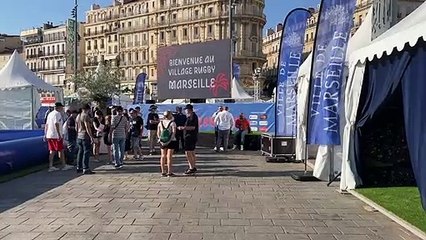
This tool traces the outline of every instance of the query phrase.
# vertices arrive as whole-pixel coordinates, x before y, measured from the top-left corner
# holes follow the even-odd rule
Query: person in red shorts
[[[49,158],[49,172],[60,170],[53,166],[53,159],[57,153],[62,163],[62,170],[68,170],[73,169],[73,166],[67,165],[64,158],[63,134],[62,130],[63,122],[62,112],[64,107],[61,102],[57,102],[53,111],[48,114],[45,126],[45,135],[44,137],[47,142],[50,153]]]

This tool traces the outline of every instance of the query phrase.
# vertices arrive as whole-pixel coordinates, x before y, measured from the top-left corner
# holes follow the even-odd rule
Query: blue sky
[[[70,16],[70,13],[74,3],[74,0],[3,0],[0,10],[0,33],[13,34],[18,34],[23,29],[28,29],[39,26],[44,22],[50,21],[56,24],[63,22]],[[267,16],[267,23],[266,28],[273,27],[279,22],[283,20],[284,16],[291,10],[297,7],[303,7],[316,6],[319,2],[319,0],[266,0],[266,6],[265,13]],[[113,0],[79,0],[79,16],[80,20],[84,20],[84,12],[89,9],[91,4],[94,3],[100,4],[103,6],[111,4]]]

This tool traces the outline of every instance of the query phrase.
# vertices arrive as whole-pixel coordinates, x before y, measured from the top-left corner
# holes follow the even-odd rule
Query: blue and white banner
[[[314,51],[311,76],[309,116],[308,117],[308,135],[307,144],[336,145],[341,145],[340,132],[340,103],[341,89],[345,65],[345,61],[347,46],[350,36],[356,0],[323,0],[321,7]]]
[[[234,119],[238,119],[240,114],[243,113],[249,122],[252,131],[262,133],[274,133],[275,118],[274,114],[275,104],[271,103],[230,103],[225,105],[228,106],[231,113],[234,117]],[[197,114],[199,119],[199,128],[200,132],[214,132],[215,128],[213,117],[213,115],[221,104],[193,104],[194,110]],[[158,109],[157,112],[162,113],[168,110],[173,111],[179,106],[183,107],[187,104],[157,104]],[[129,108],[134,108],[137,106],[141,107],[142,116],[146,123],[146,120],[151,104],[137,104],[127,107]],[[144,134],[148,133],[144,130]]]
[[[145,88],[146,73],[141,73],[137,76],[136,81],[136,83],[134,93],[134,99],[133,104],[138,104],[143,103],[144,100]]]
[[[240,80],[240,65],[235,63],[233,65],[233,76],[237,81]]]
[[[276,120],[275,135],[290,137],[296,135],[297,112],[296,102],[297,94],[297,80],[299,68],[301,64],[306,26],[307,26],[307,21],[311,14],[307,9],[298,8],[290,12],[287,16],[284,22],[284,27],[280,46],[279,57],[278,76],[276,96]]]

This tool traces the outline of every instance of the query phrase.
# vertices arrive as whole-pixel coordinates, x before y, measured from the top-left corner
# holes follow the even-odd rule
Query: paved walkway
[[[364,204],[350,195],[342,195],[336,192],[337,184],[328,188],[324,182],[308,182],[302,183],[293,181],[289,174],[304,169],[302,164],[267,163],[259,156],[231,154],[225,155],[203,154],[199,160],[200,173],[195,177],[160,178],[158,172],[158,157],[153,157],[140,162],[128,162],[123,170],[117,171],[108,166],[97,167],[97,175],[87,176],[80,176],[73,172],[62,172],[48,173],[44,171],[0,185],[0,239],[44,239],[76,240],[81,239],[104,239],[201,240],[292,240],[299,239],[324,240],[335,239],[342,240],[381,239],[387,240],[400,239],[418,239],[381,214],[364,210]],[[177,160],[176,173],[183,172],[186,166],[181,155]]]

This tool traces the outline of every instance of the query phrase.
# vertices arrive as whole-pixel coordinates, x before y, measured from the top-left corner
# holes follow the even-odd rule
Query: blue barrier
[[[235,119],[237,119],[240,113],[243,113],[250,122],[251,127],[254,132],[274,132],[275,122],[275,105],[272,103],[229,103],[225,104],[193,104],[195,112],[196,112],[199,118],[200,131],[205,132],[214,131],[214,125],[212,117],[213,114],[217,109],[219,105],[224,105],[228,106]],[[185,107],[185,104],[157,104],[158,110],[158,114],[161,116],[164,111],[169,110],[174,111],[177,106]],[[149,108],[150,104],[143,104],[139,105],[133,105],[128,108],[133,108],[140,105],[143,114],[143,118],[146,123]],[[146,136],[146,130],[144,134]]]
[[[0,175],[6,174],[29,167],[47,162],[48,158],[48,151],[47,144],[43,140],[43,131],[11,131],[1,131],[0,134],[1,141],[0,142]]]
[[[18,139],[33,137],[43,136],[44,132],[43,130],[0,130],[0,142],[8,141]]]

